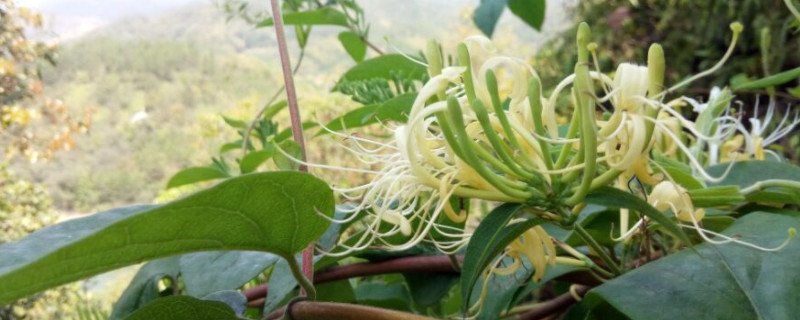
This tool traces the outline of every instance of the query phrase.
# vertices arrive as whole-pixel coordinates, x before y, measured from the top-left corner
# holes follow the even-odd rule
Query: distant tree
[[[42,15],[25,8],[19,7],[11,0],[0,0],[0,145],[3,149],[6,160],[22,154],[30,161],[34,162],[40,159],[52,157],[53,153],[59,150],[69,150],[75,147],[74,134],[86,131],[91,122],[87,115],[77,121],[67,114],[65,105],[59,100],[44,97],[40,69],[45,64],[55,64],[56,46],[45,42],[31,39],[26,35],[26,30],[41,29],[43,25]]]

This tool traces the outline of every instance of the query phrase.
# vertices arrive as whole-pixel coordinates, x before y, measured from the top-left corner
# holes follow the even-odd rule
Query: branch
[[[289,319],[304,320],[360,320],[364,319],[381,320],[435,320],[432,318],[414,314],[379,308],[349,304],[340,303],[322,302],[299,301],[291,304],[288,313],[283,308],[265,317],[264,320],[272,320],[282,318],[285,312]]]
[[[361,39],[366,45],[376,53],[379,55],[383,55],[384,53],[384,52],[367,39],[365,36],[362,36]]]
[[[377,262],[372,262],[360,263],[343,266],[337,266],[315,273],[314,280],[314,284],[319,284],[357,277],[385,274],[398,273],[459,273],[448,256],[414,256],[400,258]],[[263,284],[249,289],[243,290],[243,293],[248,300],[248,305],[254,307],[263,306],[264,302],[263,298],[267,296],[268,288],[268,284]],[[464,257],[458,257],[460,261]]]
[[[542,303],[534,309],[528,312],[523,314],[515,320],[535,320],[542,319],[551,315],[559,313],[565,310],[578,301],[574,298],[572,294],[568,292],[548,301]],[[575,293],[580,297],[582,297],[589,291],[590,287],[580,285],[575,289]]]

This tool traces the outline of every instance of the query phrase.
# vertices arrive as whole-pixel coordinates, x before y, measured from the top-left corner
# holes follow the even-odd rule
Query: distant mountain
[[[89,211],[122,204],[150,202],[162,191],[168,178],[183,167],[207,163],[225,140],[235,138],[222,122],[220,114],[243,118],[249,118],[280,85],[280,71],[272,28],[257,29],[239,20],[226,21],[224,12],[208,2],[192,3],[163,12],[120,18],[80,37],[63,43],[58,66],[44,70],[46,94],[62,99],[74,112],[89,111],[95,115],[91,133],[79,138],[77,150],[60,154],[53,162],[32,166],[19,163],[13,167],[24,176],[48,184],[56,206],[64,210]],[[386,51],[392,51],[382,37],[387,36],[395,46],[412,53],[423,48],[428,39],[439,39],[451,48],[464,36],[476,33],[465,7],[477,5],[477,1],[389,0],[361,1],[371,26],[371,40]],[[335,115],[351,104],[346,97],[330,94],[329,90],[342,72],[354,64],[341,47],[336,36],[343,28],[315,27],[297,79],[301,98],[311,106],[308,111],[324,117]],[[496,36],[498,45],[527,58],[545,37],[527,27],[508,13],[500,22]],[[563,18],[548,18],[545,32],[557,30]],[[296,64],[298,50],[292,36],[292,58]],[[563,10],[550,8],[555,16],[563,17]]]

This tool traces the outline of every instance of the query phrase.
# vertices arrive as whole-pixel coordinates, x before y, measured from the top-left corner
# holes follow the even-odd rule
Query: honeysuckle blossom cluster
[[[445,65],[440,46],[432,41],[427,49],[424,63],[431,79],[419,88],[405,124],[392,127],[392,137],[383,141],[332,131],[346,140],[345,147],[374,170],[343,168],[375,175],[369,183],[351,188],[335,188],[343,197],[354,203],[347,218],[335,221],[341,223],[361,219],[355,233],[327,255],[344,255],[376,245],[395,250],[407,249],[424,242],[450,255],[459,252],[471,237],[471,229],[463,225],[470,217],[469,200],[523,204],[526,214],[571,229],[582,229],[575,222],[589,192],[610,185],[628,193],[631,181],[640,183],[645,192],[639,196],[659,211],[672,215],[675,222],[711,243],[737,243],[764,250],[771,250],[703,229],[704,208],[695,207],[692,193],[658,163],[656,156],[685,164],[699,184],[723,180],[735,161],[750,158],[762,160],[770,151],[765,147],[791,132],[800,121],[798,113],[787,112],[775,126],[777,105],[770,97],[765,119],[757,118],[758,112],[744,125],[730,89],[715,89],[705,104],[686,97],[669,97],[694,80],[714,73],[731,55],[743,27],[734,22],[731,46],[717,65],[669,88],[664,85],[665,54],[657,43],[649,49],[647,64],[621,63],[610,76],[597,68],[596,44],[590,43],[588,25],[580,25],[577,39],[579,50],[575,71],[547,91],[533,67],[524,60],[499,54],[486,37],[467,37],[457,48],[458,64]],[[557,263],[592,266],[592,261],[573,247],[552,238],[538,225],[512,241],[491,269],[498,274],[511,274],[528,261],[533,267],[533,281],[541,279],[547,267]],[[648,230],[640,226],[653,223],[646,216],[621,208],[616,240],[624,241]],[[706,166],[730,161],[725,173],[716,176],[706,171]],[[557,122],[561,112],[571,116],[568,125]],[[742,197],[737,188],[731,196]],[[683,108],[690,104],[692,116]],[[500,265],[500,261],[511,261],[510,265]],[[605,270],[594,268],[602,276]]]

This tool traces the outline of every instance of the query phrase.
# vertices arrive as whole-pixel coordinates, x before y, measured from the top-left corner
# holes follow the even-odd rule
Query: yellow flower
[[[704,218],[705,212],[702,208],[695,210],[691,199],[686,189],[670,181],[663,181],[655,186],[648,197],[648,202],[657,209],[663,211],[671,209],[678,219],[685,222],[695,222],[700,221]]]

